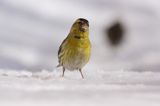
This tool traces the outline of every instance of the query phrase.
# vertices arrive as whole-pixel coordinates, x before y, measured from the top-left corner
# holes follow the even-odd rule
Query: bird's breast
[[[89,45],[86,49],[86,46],[78,45],[80,46],[71,45],[73,46],[71,46],[67,49],[66,54],[67,57],[65,57],[66,62],[65,60],[64,64],[65,68],[70,69],[68,70],[73,70],[82,68],[88,61],[90,57],[90,47]]]

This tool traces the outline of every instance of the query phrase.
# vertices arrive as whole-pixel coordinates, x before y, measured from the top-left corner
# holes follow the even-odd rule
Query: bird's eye
[[[78,22],[78,24],[82,24],[82,22]]]

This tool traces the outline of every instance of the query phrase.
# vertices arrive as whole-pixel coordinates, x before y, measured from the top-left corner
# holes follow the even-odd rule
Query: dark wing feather
[[[59,48],[58,53],[59,65],[56,66],[58,67],[62,66],[61,61],[61,56],[63,55],[60,55],[62,52],[63,51],[62,48],[65,43],[67,39],[68,38],[65,38]]]

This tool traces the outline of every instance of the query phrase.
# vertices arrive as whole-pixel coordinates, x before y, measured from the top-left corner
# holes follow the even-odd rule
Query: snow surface
[[[71,1],[62,0],[0,0],[0,106],[160,106],[160,44],[160,29],[159,31],[160,25],[160,1],[158,0],[69,0]],[[90,22],[90,37],[92,44],[92,54],[90,62],[84,68],[84,73],[85,79],[82,79],[79,72],[75,71],[74,72],[66,71],[64,79],[61,76],[62,72],[61,68],[56,69],[55,67],[58,63],[57,56],[58,47],[62,41],[67,35],[73,21],[80,17],[87,18]],[[103,35],[104,28],[114,22],[116,20],[122,21],[127,31],[126,34],[126,38],[124,44],[116,50],[109,47],[104,40]]]
[[[114,72],[108,70],[107,72],[102,70],[91,70],[87,69],[85,73],[85,79],[81,79],[81,78],[78,72],[67,72],[64,78],[61,77],[61,73],[58,69],[51,72],[44,70],[40,72],[31,73],[27,71],[18,72],[13,70],[0,70],[0,90],[1,94],[0,99],[3,106],[13,105],[18,106],[24,105],[25,106],[31,105],[36,106],[49,106],[56,105],[75,106],[80,106],[84,105],[88,106],[98,106],[96,105],[104,106],[108,105],[113,106],[153,106],[159,106],[160,100],[160,76],[159,78],[160,73],[146,72],[135,72],[122,70],[120,71],[112,71]]]

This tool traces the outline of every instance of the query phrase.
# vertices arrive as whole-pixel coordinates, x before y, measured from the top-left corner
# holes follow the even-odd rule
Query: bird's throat
[[[75,34],[74,38],[79,39],[81,39],[83,37],[77,36]]]

